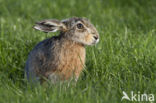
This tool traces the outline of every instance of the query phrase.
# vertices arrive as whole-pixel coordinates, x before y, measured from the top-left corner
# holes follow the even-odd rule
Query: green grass
[[[0,0],[0,103],[121,103],[122,90],[129,94],[131,91],[144,93],[144,92],[148,94],[153,93],[156,99],[156,0],[82,0],[76,0],[78,1],[70,0],[67,1],[63,0]],[[65,19],[73,16],[85,17],[89,18],[99,31],[100,37],[100,42],[95,46],[87,47],[87,51],[86,68],[82,74],[76,85],[59,84],[53,85],[50,84],[46,86],[37,85],[31,88],[24,77],[24,67],[28,54],[36,44],[40,41],[57,34],[58,33],[51,33],[47,34],[31,29],[35,22],[43,19],[50,18]],[[122,103],[132,103],[125,100]]]

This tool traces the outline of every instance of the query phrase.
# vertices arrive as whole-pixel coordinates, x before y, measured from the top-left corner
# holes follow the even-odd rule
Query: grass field
[[[63,0],[0,0],[0,103],[121,103],[122,93],[124,90],[128,95],[132,90],[136,93],[140,92],[141,93],[154,94],[156,99],[156,0],[76,0],[78,1],[70,0],[67,1]],[[65,19],[74,16],[85,17],[89,18],[96,27],[100,35],[100,42],[95,46],[87,47],[87,52],[86,67],[80,78],[75,86],[71,85],[69,87],[65,84],[60,84],[44,86],[38,85],[35,87],[30,87],[24,77],[24,67],[28,54],[39,41],[57,34],[58,33],[51,33],[47,34],[31,29],[35,22],[43,19],[50,18]],[[132,101],[123,100],[122,103],[132,103]]]

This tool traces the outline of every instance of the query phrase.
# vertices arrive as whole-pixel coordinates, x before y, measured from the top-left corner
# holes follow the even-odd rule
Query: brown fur
[[[86,35],[85,37],[85,41],[90,42],[91,42],[91,40],[92,36],[90,35]]]
[[[65,20],[61,21],[55,20],[44,20],[35,24],[34,29],[40,30],[46,32],[54,32],[58,30],[61,31],[59,36],[56,36],[45,40],[36,45],[36,47],[30,52],[26,65],[26,71],[28,79],[28,80],[35,81],[36,79],[42,82],[44,81],[44,78],[50,79],[52,83],[54,83],[58,81],[62,81],[67,80],[73,77],[77,80],[85,65],[85,46],[88,45],[92,45],[98,42],[99,35],[95,28],[87,19],[83,18],[72,18]],[[80,23],[82,23],[83,28],[79,29],[76,25]]]
[[[57,70],[52,69],[48,70],[45,74],[46,78],[49,74],[54,73],[55,73],[60,76],[62,80],[67,79],[72,76],[76,76],[78,78],[84,66],[85,60],[85,49],[83,45],[79,44],[69,40],[70,41],[65,40],[63,45],[62,43],[60,46],[62,45],[63,46],[59,49],[61,50],[56,50],[56,51],[60,51],[60,54],[59,55],[55,54],[53,54],[57,57],[55,57],[57,61],[54,62],[59,64],[57,66],[55,69]],[[58,49],[60,48],[55,48]],[[55,52],[57,53],[59,52]]]

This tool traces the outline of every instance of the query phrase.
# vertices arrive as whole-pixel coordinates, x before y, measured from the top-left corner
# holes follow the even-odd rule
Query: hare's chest
[[[83,48],[78,47],[76,48],[66,49],[62,55],[63,55],[63,57],[61,63],[62,65],[60,66],[60,70],[59,74],[64,78],[62,79],[68,79],[73,76],[77,78],[78,78],[80,74],[84,67],[85,63],[85,49]]]

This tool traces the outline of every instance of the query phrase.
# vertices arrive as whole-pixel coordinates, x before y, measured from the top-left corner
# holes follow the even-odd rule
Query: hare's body
[[[60,22],[56,20],[48,20],[39,22],[34,28],[46,32],[54,31],[59,30],[61,31],[59,36],[56,36],[45,40],[36,45],[36,46],[30,53],[28,59],[26,63],[26,71],[27,77],[28,79],[33,81],[37,80],[41,81],[47,79],[54,83],[58,81],[62,81],[70,79],[72,77],[78,79],[79,76],[85,64],[85,45],[91,45],[97,43],[98,34],[96,30],[92,24],[90,24],[90,22],[85,19],[79,18],[71,18],[71,19],[64,21]],[[81,23],[75,24],[79,26],[77,30],[77,27],[72,25],[75,23],[80,22],[80,21],[87,25],[87,26],[91,28],[91,30],[86,29],[82,29],[81,25],[79,25]]]
[[[41,42],[32,50],[29,56],[28,61],[30,63],[26,64],[29,66],[26,69],[29,71],[28,73],[29,77],[45,77],[53,81],[60,80],[65,80],[70,78],[68,77],[74,76],[78,79],[79,75],[83,68],[85,61],[85,49],[83,45],[72,41],[70,40],[66,40],[65,38],[61,37],[54,37],[49,39],[48,39]],[[28,70],[33,70],[31,71]],[[52,80],[55,79],[57,80]],[[50,75],[51,74],[53,75]],[[59,77],[56,77],[57,76]]]

